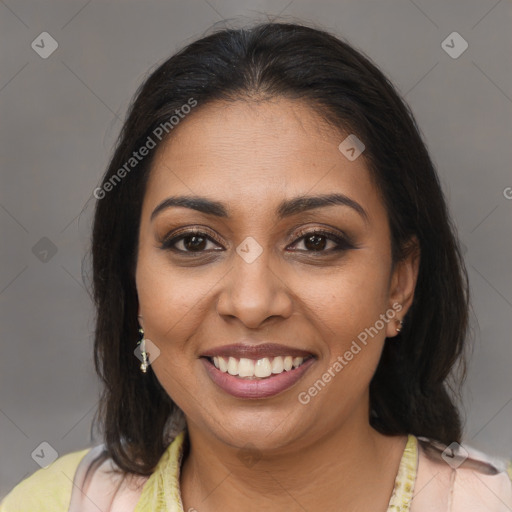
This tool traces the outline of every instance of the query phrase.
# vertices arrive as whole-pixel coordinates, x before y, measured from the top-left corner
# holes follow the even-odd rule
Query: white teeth
[[[275,374],[283,373],[283,371],[289,371],[302,365],[304,361],[304,357],[282,356],[278,356],[271,358],[266,357],[256,360],[245,358],[238,359],[233,357],[225,358],[226,357],[215,356],[212,361],[216,368],[225,373],[235,376],[246,378],[256,377],[257,378],[265,378]]]
[[[227,372],[231,375],[238,375],[238,362],[235,358],[231,357],[229,357],[228,363],[228,367]]]
[[[272,373],[271,365],[269,360],[268,358],[258,359],[257,361],[254,368],[254,374],[256,377],[260,377],[262,378],[270,376]]]
[[[218,357],[219,364],[219,368],[221,371],[226,373],[228,369],[228,364],[224,358],[222,357]]]
[[[250,359],[245,358],[241,358],[239,363],[238,366],[238,375],[241,377],[251,377],[255,375],[255,363]]]
[[[301,365],[303,361],[303,358],[301,357],[295,357],[293,360],[293,367],[295,368]]]
[[[284,364],[283,357],[279,356],[273,358],[272,365],[271,369],[273,374],[278,374],[283,372],[284,368]]]

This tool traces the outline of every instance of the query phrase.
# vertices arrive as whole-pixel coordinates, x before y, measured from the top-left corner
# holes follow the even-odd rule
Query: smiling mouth
[[[273,376],[292,371],[298,368],[315,356],[311,355],[306,357],[283,356],[267,357],[255,360],[256,359],[217,356],[211,357],[205,357],[212,365],[220,371],[244,380],[256,380],[267,379]]]

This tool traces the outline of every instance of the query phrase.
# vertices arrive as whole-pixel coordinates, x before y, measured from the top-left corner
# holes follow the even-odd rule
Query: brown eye
[[[197,253],[206,252],[208,245],[208,243],[217,244],[216,241],[205,233],[200,231],[189,231],[183,232],[175,236],[167,238],[162,242],[161,249],[172,250],[176,252],[187,253]],[[213,250],[219,250],[218,248]]]
[[[304,243],[305,247],[309,250],[324,250],[327,243],[327,239],[324,235],[313,234],[311,235],[307,235],[304,239]]]
[[[325,253],[350,249],[356,247],[348,239],[329,232],[316,230],[317,231],[311,231],[304,233],[298,233],[302,236],[293,244],[296,245],[301,241],[306,249],[298,249],[303,252],[325,252]],[[329,242],[333,244],[330,248],[326,248]]]
[[[193,235],[191,236],[182,237],[184,247],[188,251],[199,251],[204,250],[207,244],[207,238],[199,235]]]

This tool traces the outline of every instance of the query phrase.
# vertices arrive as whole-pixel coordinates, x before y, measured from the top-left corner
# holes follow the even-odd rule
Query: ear
[[[389,301],[389,306],[397,312],[395,320],[387,323],[386,332],[386,337],[395,337],[398,333],[396,329],[399,327],[399,321],[403,319],[412,304],[418,275],[420,260],[420,246],[417,237],[413,236],[407,243],[404,250],[405,254],[404,258],[396,263],[390,280]]]
[[[137,316],[139,324],[142,329],[144,329],[143,320],[143,318],[141,314],[140,308],[139,306],[138,315],[139,316]]]

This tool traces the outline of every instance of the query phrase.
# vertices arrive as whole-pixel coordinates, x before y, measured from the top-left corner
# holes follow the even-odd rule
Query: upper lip
[[[255,360],[267,357],[287,356],[300,357],[306,357],[314,355],[311,352],[274,343],[265,343],[257,345],[242,343],[236,344],[226,345],[213,348],[202,354],[202,357],[216,357],[214,356],[241,358],[255,359]]]

